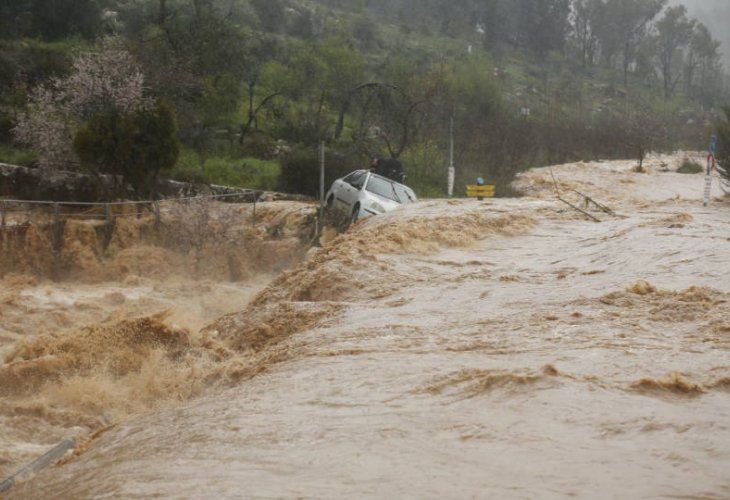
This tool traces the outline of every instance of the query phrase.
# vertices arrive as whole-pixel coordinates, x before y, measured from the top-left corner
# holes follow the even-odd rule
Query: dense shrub
[[[320,167],[318,148],[296,147],[281,159],[281,171],[277,187],[279,191],[290,193],[302,194],[314,197],[319,197]],[[356,151],[346,150],[328,149],[325,158],[325,191],[334,180],[352,171],[369,166],[368,159]]]
[[[122,114],[96,114],[76,134],[73,145],[75,151],[84,166],[96,171],[120,176],[140,194],[147,193],[154,185],[160,171],[169,169],[176,163],[180,146],[177,138],[175,121],[172,109],[162,101],[153,108]]]
[[[0,163],[5,163],[9,164],[29,167],[33,167],[37,166],[38,155],[35,151],[28,149],[15,148],[4,145],[0,145]]]
[[[702,165],[698,163],[685,158],[681,166],[677,170],[678,173],[687,174],[694,174],[701,173],[706,169]]]

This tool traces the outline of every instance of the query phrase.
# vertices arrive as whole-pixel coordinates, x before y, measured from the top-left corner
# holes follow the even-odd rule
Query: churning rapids
[[[633,172],[633,161],[574,164],[528,171],[516,182],[523,199],[430,200],[361,222],[271,281],[252,271],[235,280],[163,279],[145,276],[82,284],[46,282],[16,275],[4,278],[0,307],[0,395],[0,472],[6,475],[68,435],[86,436],[78,452],[8,491],[9,498],[251,497],[522,498],[580,497],[585,498],[730,498],[730,203],[721,197],[702,207],[704,176],[676,174],[681,155],[649,160],[646,173]],[[562,198],[584,208],[580,192],[613,209],[613,214],[587,207],[598,223],[555,199],[553,174]]]

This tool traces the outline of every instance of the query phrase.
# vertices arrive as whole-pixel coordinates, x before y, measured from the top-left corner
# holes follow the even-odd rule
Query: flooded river
[[[9,491],[9,498],[185,497],[304,498],[390,497],[405,498],[729,498],[730,487],[730,203],[720,199],[702,207],[703,176],[673,173],[681,157],[650,160],[647,173],[635,173],[630,162],[576,164],[529,171],[518,181],[525,198],[488,200],[431,200],[360,223],[268,284],[207,284],[208,288],[160,286],[156,300],[184,312],[105,327],[101,324],[49,347],[50,337],[28,346],[16,332],[2,374],[50,363],[79,367],[88,361],[73,350],[93,347],[95,338],[111,339],[125,351],[131,369],[108,369],[121,361],[98,349],[88,371],[62,369],[64,384],[37,385],[37,396],[4,389],[16,407],[41,405],[46,413],[27,422],[55,430],[43,443],[34,437],[35,428],[5,427],[3,439],[19,450],[24,444],[39,453],[73,431],[90,433],[79,453]],[[58,314],[51,298],[79,303],[91,290],[73,285],[14,283],[15,304],[37,296],[38,322]],[[138,286],[116,290],[101,287],[94,304],[149,295]],[[93,410],[77,403],[96,379],[105,398]],[[159,385],[145,394],[166,404],[143,404],[127,394],[143,387]],[[232,295],[241,298],[225,310],[199,306]],[[599,223],[555,199],[553,175],[562,198],[588,211]],[[94,422],[53,422],[59,412],[74,413]],[[613,209],[613,214],[597,210],[573,189]],[[215,320],[201,311],[236,313]],[[6,463],[17,464],[17,453],[7,453]],[[138,406],[114,402],[114,393]],[[53,391],[73,393],[63,398],[53,399]],[[4,419],[22,418],[6,409]]]

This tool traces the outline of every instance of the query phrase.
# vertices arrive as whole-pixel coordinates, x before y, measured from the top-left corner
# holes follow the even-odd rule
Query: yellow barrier
[[[469,197],[475,197],[479,198],[490,197],[488,198],[494,197],[495,193],[495,185],[466,185],[466,195]]]

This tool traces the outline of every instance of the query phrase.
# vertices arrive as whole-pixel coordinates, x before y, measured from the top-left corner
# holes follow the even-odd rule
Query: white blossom
[[[144,75],[131,54],[124,49],[107,48],[99,52],[81,53],[74,59],[72,74],[63,78],[56,77],[34,89],[30,95],[27,110],[19,119],[14,131],[18,141],[29,144],[39,152],[39,166],[50,172],[58,171],[77,162],[72,150],[72,142],[75,133],[85,120],[98,113],[121,114],[148,107],[153,103],[145,94]]]

